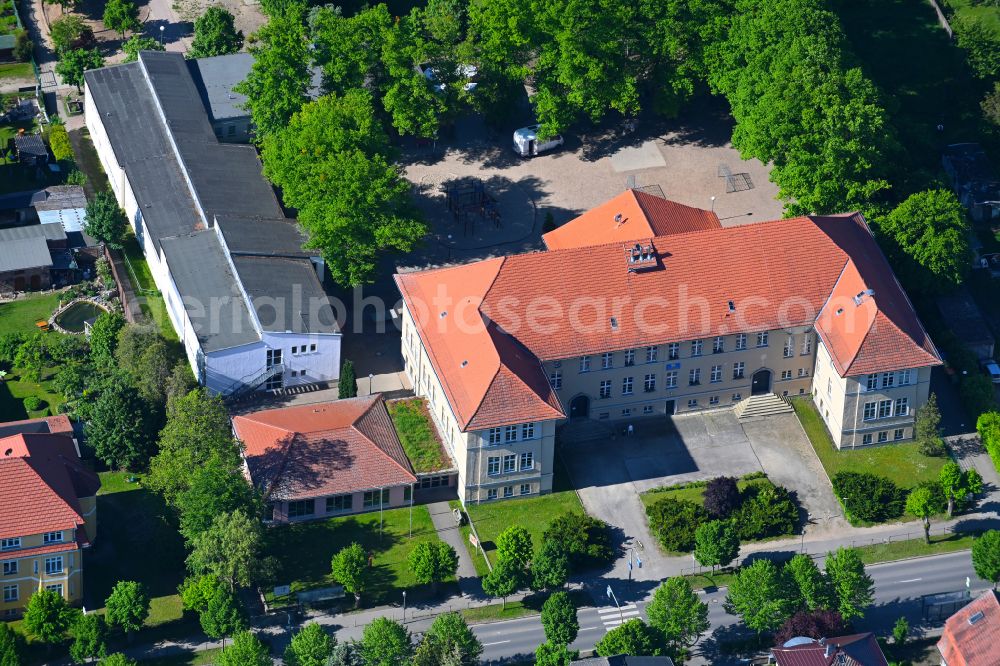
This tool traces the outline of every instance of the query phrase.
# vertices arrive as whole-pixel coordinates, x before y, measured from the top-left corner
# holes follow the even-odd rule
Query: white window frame
[[[491,456],[487,458],[487,472],[488,476],[497,476],[500,474],[501,466],[501,460],[500,456]]]
[[[800,352],[800,355],[810,355],[812,348],[812,334],[807,333],[803,335],[803,340]]]
[[[892,416],[893,411],[893,400],[888,399],[886,400],[880,400],[878,403],[878,419],[888,418]]]
[[[599,399],[607,399],[611,397],[612,385],[610,380],[601,380],[599,387]]]
[[[908,397],[901,397],[894,400],[893,411],[893,416],[905,416],[909,414],[909,410]]]
[[[769,332],[767,331],[757,332],[757,342],[756,347],[758,348],[769,347]]]
[[[733,379],[736,380],[745,378],[745,362],[740,361],[733,364]]]
[[[602,369],[609,369],[613,368],[613,352],[603,352],[602,355]]]
[[[698,406],[698,402],[697,398],[689,398],[687,404],[688,408],[694,408]]]
[[[634,394],[634,378],[630,376],[628,377],[624,377],[622,381],[622,395],[626,396],[630,396]]]
[[[506,498],[510,498],[514,496],[513,490],[513,486],[503,486],[503,496],[506,500]]]
[[[502,437],[501,428],[497,427],[488,429],[487,441],[488,445],[493,446],[499,445],[502,441]]]
[[[656,388],[656,373],[650,373],[645,375],[644,380],[644,391],[648,393],[649,392],[655,392]]]
[[[883,389],[888,388],[893,388],[895,384],[895,372],[883,372],[881,378],[881,386]]]
[[[498,488],[488,488],[487,491],[487,500],[493,500],[498,499]]]
[[[590,367],[591,357],[588,355],[580,357],[579,372],[582,373],[590,371]]]
[[[19,560],[11,560],[9,561],[4,561],[2,564],[2,575],[6,576],[15,575],[19,573]]]
[[[510,443],[517,441],[517,425],[508,425],[504,427],[504,443]]]
[[[871,433],[867,433],[862,435],[862,444],[865,445],[869,445],[873,443],[873,437]]]
[[[521,436],[522,440],[527,440],[534,439],[535,435],[535,424],[532,422],[528,423],[522,424],[521,432]]]
[[[635,366],[635,349],[626,349],[624,353],[624,366],[626,367]]]
[[[50,575],[61,574],[64,570],[63,556],[54,556],[52,557],[45,558],[44,563],[45,574]]]
[[[902,427],[894,430],[893,441],[899,441],[905,438],[905,431]]]
[[[520,454],[518,463],[520,471],[533,470],[534,468],[534,460],[532,451],[527,451]]]
[[[877,390],[878,386],[878,373],[871,373],[866,376],[865,391],[873,391]]]
[[[8,603],[19,601],[19,585],[3,585],[3,602]]]
[[[667,371],[665,377],[665,389],[672,389],[677,388],[678,371]]]
[[[0,551],[15,550],[21,548],[21,537],[13,537],[11,538],[0,539]]]
[[[725,351],[724,338],[723,336],[717,336],[713,338],[713,353],[722,353]]]
[[[646,363],[654,363],[657,361],[658,353],[658,346],[646,346]]]
[[[550,374],[549,380],[551,387],[556,390],[562,389],[562,375],[561,371],[555,371]]]
[[[520,485],[520,495],[527,495],[531,493],[531,485],[526,483]]]
[[[740,333],[736,335],[735,349],[738,351],[741,350],[745,350],[747,347],[747,334],[743,333]]]
[[[872,421],[877,418],[878,408],[878,403],[874,401],[864,403],[863,408],[863,421]]]
[[[911,382],[911,370],[907,369],[898,372],[898,386],[908,386]]]
[[[715,406],[719,404],[720,400],[719,396],[711,396],[709,399],[709,405],[711,406]]]
[[[516,472],[517,470],[517,462],[518,458],[517,454],[505,454],[503,457],[503,461],[502,470],[504,474]]]
[[[703,355],[703,340],[699,339],[691,340],[691,357],[697,357]]]
[[[722,381],[722,371],[723,367],[720,363],[720,365],[712,365],[710,373],[710,383],[717,383]]]
[[[700,385],[700,368],[692,368],[689,372],[689,385],[692,386]]]
[[[679,357],[679,343],[674,342],[668,344],[668,360],[677,360]]]

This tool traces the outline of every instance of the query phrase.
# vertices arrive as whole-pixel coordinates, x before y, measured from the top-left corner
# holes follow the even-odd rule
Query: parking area
[[[782,217],[776,187],[768,181],[769,169],[757,160],[743,160],[729,142],[732,125],[726,110],[707,102],[694,106],[678,119],[645,118],[633,128],[615,127],[567,137],[565,145],[551,153],[527,159],[514,155],[511,133],[489,130],[479,117],[462,118],[455,127],[454,137],[432,144],[413,145],[404,153],[405,175],[414,185],[417,204],[432,227],[432,238],[426,249],[431,263],[441,259],[454,261],[539,248],[542,225],[549,213],[557,226],[631,187],[650,188],[674,201],[706,209],[714,208],[725,226]],[[411,256],[413,267],[420,266],[420,256]]]
[[[774,483],[792,490],[811,518],[806,527],[808,534],[829,532],[845,525],[825,472],[794,415],[784,414],[749,423],[740,423],[730,410],[709,412],[636,422],[634,435],[623,436],[621,427],[609,428],[606,438],[593,439],[593,426],[576,431],[583,441],[575,444],[573,427],[563,431],[560,451],[586,511],[616,527],[619,543],[633,545],[638,541],[644,544],[644,569],[633,571],[633,579],[654,580],[669,574],[666,559],[655,545],[655,539],[649,531],[640,494],[653,488],[709,479],[718,476],[738,476],[763,470]],[[627,575],[627,561],[623,557],[615,566],[615,574]]]

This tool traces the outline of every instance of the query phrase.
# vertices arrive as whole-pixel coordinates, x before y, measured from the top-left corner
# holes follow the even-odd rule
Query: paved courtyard
[[[642,121],[633,132],[617,128],[597,130],[582,136],[566,135],[566,145],[552,153],[525,160],[513,154],[511,132],[489,130],[478,117],[460,118],[453,137],[432,145],[412,146],[404,153],[405,175],[414,185],[417,204],[432,227],[432,237],[422,254],[405,258],[403,265],[412,269],[427,263],[458,261],[540,248],[541,229],[547,214],[559,225],[632,187],[652,187],[671,200],[715,211],[726,226],[782,217],[782,203],[776,200],[777,188],[768,181],[769,168],[756,160],[743,160],[729,142],[732,125],[726,109],[708,102],[693,106],[677,121],[652,118]]]
[[[673,416],[672,421],[661,419],[636,422],[633,436],[623,436],[620,423],[606,439],[576,443],[563,440],[560,451],[587,512],[618,528],[618,543],[638,548],[642,543],[643,570],[633,570],[634,580],[657,580],[667,575],[666,558],[659,550],[646,522],[645,509],[638,495],[653,488],[724,476],[739,476],[763,470],[773,482],[794,491],[811,518],[806,533],[825,533],[845,525],[825,472],[794,415],[787,414],[741,424],[730,410],[720,410],[699,414]],[[623,557],[616,564],[612,576],[627,577],[627,558]]]

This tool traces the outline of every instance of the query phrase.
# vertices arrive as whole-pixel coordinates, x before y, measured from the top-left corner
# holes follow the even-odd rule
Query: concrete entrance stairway
[[[773,415],[792,412],[793,409],[787,400],[773,393],[762,394],[750,396],[736,405],[734,412],[739,421],[743,422],[759,419]]]

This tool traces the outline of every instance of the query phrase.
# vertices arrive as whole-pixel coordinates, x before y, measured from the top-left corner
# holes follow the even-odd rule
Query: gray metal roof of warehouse
[[[219,143],[204,106],[193,102],[202,98],[189,66],[180,53],[141,52],[136,62],[86,72],[87,82],[118,160],[125,168],[155,247],[162,247],[182,299],[196,301],[222,294],[242,295],[238,280],[243,279],[245,292],[258,303],[265,297],[282,298],[296,288],[312,296],[326,298],[311,262],[260,262],[238,276],[233,274],[223,248],[215,232],[198,234],[217,219],[222,221],[220,229],[231,252],[250,255],[308,257],[300,248],[304,240],[294,220],[286,218],[273,190],[265,179],[256,152],[251,146]],[[249,308],[241,297],[226,317],[234,330],[203,330],[198,333],[204,351],[211,351],[242,345],[260,339],[250,322]],[[336,325],[324,315],[309,323],[311,332],[337,332]],[[206,267],[211,267],[212,277],[206,277]]]
[[[162,240],[162,250],[202,348],[206,353],[257,342],[260,338],[251,319],[250,313],[223,249],[214,231],[206,230],[191,234]]]
[[[300,259],[239,255],[231,258],[256,312],[258,320],[263,330],[271,332],[321,333],[333,334],[339,331],[332,306],[316,277],[315,269],[309,259]]]
[[[75,185],[60,185],[48,187],[38,193],[40,195],[33,203],[36,210],[41,211],[61,210],[79,208],[85,208],[87,203],[83,187]]]
[[[40,238],[47,241],[53,241],[66,240],[67,236],[65,230],[61,224],[31,224],[29,225],[0,229],[0,243],[6,243],[24,239]]]
[[[27,237],[10,240],[3,240],[0,244],[0,272],[4,272],[51,266],[52,260],[46,240],[42,237]]]
[[[307,258],[311,256],[318,256],[316,252],[312,252],[302,249],[306,240],[297,223],[287,218],[261,218],[230,215],[221,215],[216,217],[216,223],[231,254],[250,254],[264,256],[282,256]]]
[[[227,55],[188,60],[187,63],[202,100],[210,115],[215,120],[222,120],[249,117],[249,112],[242,107],[246,100],[245,96],[232,90],[247,77],[255,59],[248,53],[237,53]]]

